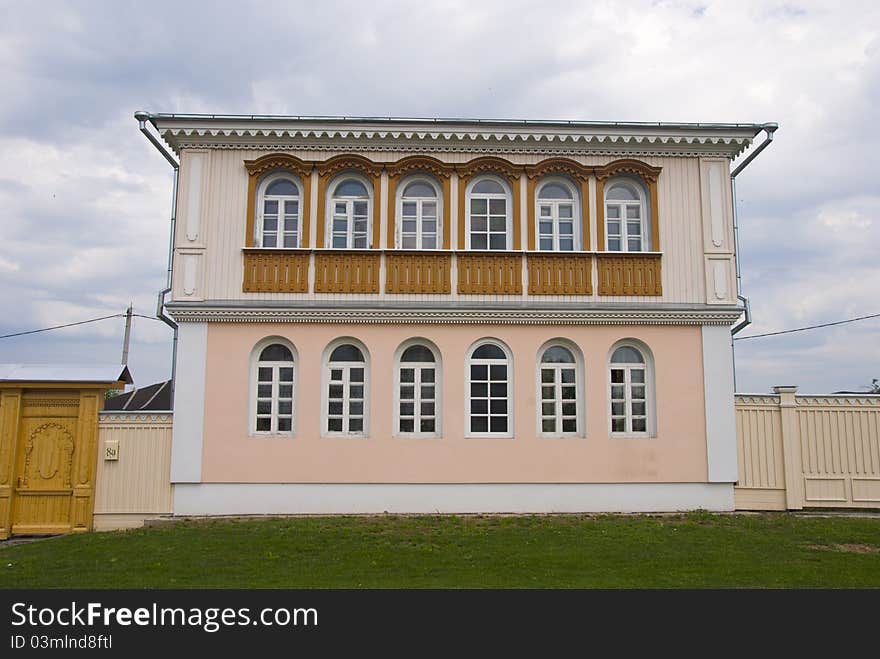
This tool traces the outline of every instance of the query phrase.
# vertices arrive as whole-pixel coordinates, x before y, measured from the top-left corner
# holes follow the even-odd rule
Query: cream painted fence
[[[170,467],[172,424],[172,413],[126,412],[102,412],[99,419],[98,456],[94,518],[94,529],[101,530],[140,527],[147,518],[172,514],[172,487],[170,483]]]
[[[778,510],[820,507],[856,508],[880,508],[880,395],[797,396],[795,387],[775,387],[776,395],[736,395],[736,407],[739,477],[735,492],[736,508],[746,510]]]

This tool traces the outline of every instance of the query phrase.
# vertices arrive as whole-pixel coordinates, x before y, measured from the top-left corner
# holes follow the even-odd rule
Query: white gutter
[[[156,316],[173,330],[173,341],[171,379],[171,399],[173,404],[176,380],[176,372],[178,337],[178,325],[164,311],[166,295],[171,291],[173,267],[174,241],[175,232],[179,171],[180,163],[154,134],[149,131],[146,125],[147,121],[152,122],[151,114],[143,111],[136,111],[134,117],[139,123],[139,129],[165,158],[173,168],[174,173],[173,180],[172,197],[166,283],[166,288],[159,292],[157,302]]]

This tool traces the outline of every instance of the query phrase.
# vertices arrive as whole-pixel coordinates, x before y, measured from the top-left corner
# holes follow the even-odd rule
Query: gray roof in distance
[[[1,363],[0,368],[0,382],[36,382],[57,383],[64,382],[77,383],[113,383],[120,381],[130,384],[134,382],[126,366],[115,364],[33,364]]]

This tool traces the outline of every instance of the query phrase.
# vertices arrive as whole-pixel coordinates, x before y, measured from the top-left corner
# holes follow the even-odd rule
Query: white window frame
[[[336,438],[367,438],[369,434],[371,396],[370,383],[370,355],[365,345],[360,341],[351,337],[343,337],[334,340],[326,347],[322,356],[321,399],[320,421],[321,425],[321,437]],[[331,368],[343,368],[343,427],[347,426],[349,394],[349,382],[350,368],[364,368],[363,421],[363,431],[332,431],[328,429],[329,411],[329,387],[331,379]],[[364,358],[364,362],[331,362],[330,357],[335,349],[344,344],[352,344],[360,350]]]
[[[398,249],[433,250],[441,249],[442,231],[443,203],[441,187],[434,178],[426,175],[416,174],[402,179],[397,185],[395,211],[397,220],[395,224],[395,244]],[[417,203],[416,230],[416,247],[403,247],[403,201]],[[433,201],[436,206],[435,229],[435,247],[426,249],[423,245],[423,203]],[[430,199],[426,197],[416,197],[404,199],[404,192],[407,186],[417,181],[431,186],[435,193],[435,197]]]
[[[298,353],[291,342],[279,336],[271,336],[260,340],[252,349],[249,361],[249,377],[248,436],[256,438],[287,437],[295,437],[298,423],[297,405],[298,391]],[[291,427],[291,431],[277,431],[277,406],[279,381],[276,376],[278,372],[273,372],[273,388],[272,397],[273,401],[272,430],[268,431],[258,431],[257,427],[258,371],[261,365],[266,366],[271,365],[276,368],[292,366],[293,370]],[[263,350],[272,344],[279,344],[289,349],[293,357],[293,362],[261,362],[259,358]]]
[[[465,228],[466,238],[466,249],[482,252],[492,252],[511,251],[513,247],[513,199],[511,187],[504,178],[494,174],[478,175],[468,182],[465,191],[465,202],[466,224]],[[486,249],[474,249],[471,244],[471,202],[471,198],[487,199],[487,245]],[[491,223],[488,217],[489,204],[491,199],[505,199],[505,249],[491,248],[490,243],[491,233],[490,229]],[[480,181],[491,180],[500,184],[504,190],[504,193],[479,193],[475,194],[471,191]]]
[[[632,339],[625,339],[614,344],[608,353],[606,372],[606,413],[609,436],[614,439],[642,439],[656,437],[656,397],[653,356],[647,345],[640,341]],[[645,386],[646,428],[645,432],[634,432],[630,431],[632,422],[631,405],[631,369],[644,367],[645,375]],[[612,394],[611,390],[612,382],[611,369],[624,369],[625,375],[624,382],[626,426],[628,430],[622,431],[614,431],[612,424]],[[644,360],[644,365],[617,363],[611,361],[614,352],[620,347],[629,347],[638,351]]]
[[[585,393],[586,389],[584,359],[581,351],[575,343],[565,339],[558,338],[548,341],[540,347],[536,357],[536,432],[539,437],[546,438],[582,438],[586,436],[586,398]],[[575,370],[576,412],[577,431],[573,432],[544,432],[542,420],[543,415],[542,406],[543,398],[542,393],[542,371],[545,366],[541,360],[546,350],[555,346],[565,348],[571,352],[575,360],[571,367]],[[548,367],[553,367],[557,374],[561,368],[569,368],[568,364],[549,364]],[[561,397],[556,404],[556,415],[561,415]],[[559,377],[555,378],[556,395],[560,396],[559,385]]]
[[[582,206],[577,187],[564,177],[548,177],[541,180],[535,191],[535,204],[534,213],[536,244],[536,250],[544,252],[553,252],[570,253],[582,250],[583,240],[581,235],[582,231],[582,219],[581,210]],[[559,246],[560,242],[559,221],[559,204],[570,203],[572,207],[572,216],[571,221],[573,225],[572,239],[573,245],[572,250],[561,250]],[[540,231],[542,205],[551,205],[552,236],[553,246],[551,250],[545,250],[541,248],[541,239],[542,235]],[[554,199],[541,200],[540,195],[541,190],[548,184],[556,184],[565,187],[571,195],[571,200]]]
[[[374,192],[372,182],[359,173],[348,171],[339,174],[328,183],[326,195],[327,199],[325,211],[325,245],[330,249],[360,250],[371,249],[373,225],[373,216]],[[335,194],[337,188],[348,179],[359,181],[367,191],[366,206],[366,247],[354,247],[354,221],[353,206],[355,201],[365,201],[360,197],[344,196],[340,197]],[[346,204],[346,247],[333,247],[333,240],[336,202]]]
[[[256,219],[254,229],[254,246],[266,249],[293,249],[300,248],[303,243],[302,228],[303,206],[303,186],[298,177],[289,172],[279,171],[264,177],[260,182],[257,196]],[[283,245],[286,226],[282,208],[286,207],[287,202],[295,197],[284,195],[267,195],[266,191],[271,184],[281,179],[291,181],[299,192],[295,198],[297,202],[296,233],[297,238],[295,247],[287,247]],[[265,201],[272,200],[278,201],[279,208],[275,247],[267,247],[263,245]]]
[[[393,421],[393,436],[403,438],[428,439],[437,439],[442,437],[442,364],[440,351],[433,342],[420,338],[414,338],[406,341],[399,346],[394,355],[394,372]],[[418,429],[411,432],[400,431],[400,391],[401,381],[400,377],[401,369],[405,367],[424,368],[428,366],[429,362],[402,362],[402,355],[409,348],[419,345],[429,348],[434,357],[434,380],[435,432],[422,432]],[[415,399],[416,411],[421,405],[420,382],[413,382],[419,394]],[[421,428],[418,422],[420,414],[415,414],[414,428]]]
[[[514,367],[513,354],[505,343],[499,340],[491,338],[484,338],[473,343],[466,353],[464,380],[465,423],[464,438],[514,438],[514,421],[515,417],[512,407],[514,399]],[[490,366],[492,361],[497,364],[501,360],[473,360],[473,351],[484,345],[494,345],[500,348],[506,356],[504,362],[507,367],[507,432],[493,432],[489,430],[485,432],[471,432],[471,366],[484,363]],[[491,430],[491,398],[488,411],[489,421],[489,427]]]
[[[647,188],[641,180],[630,177],[615,177],[606,182],[603,190],[605,247],[606,251],[613,251],[639,253],[650,252],[652,248],[651,240],[650,204],[648,204],[648,195]],[[626,207],[638,203],[640,210],[641,250],[629,250],[628,220],[626,216]],[[617,220],[620,224],[620,250],[610,250],[610,233],[608,228],[609,222],[614,221],[609,215],[608,210],[609,205],[617,206],[619,216]],[[639,199],[635,201],[609,200],[607,195],[614,186],[619,184],[623,184],[635,190]]]

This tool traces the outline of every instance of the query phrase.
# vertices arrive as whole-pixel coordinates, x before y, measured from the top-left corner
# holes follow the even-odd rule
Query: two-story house
[[[179,325],[171,470],[176,514],[379,512],[732,510],[737,469],[730,328],[738,318],[730,165],[763,128],[755,124],[659,124],[170,115],[138,113],[180,158],[171,290],[165,309]]]

